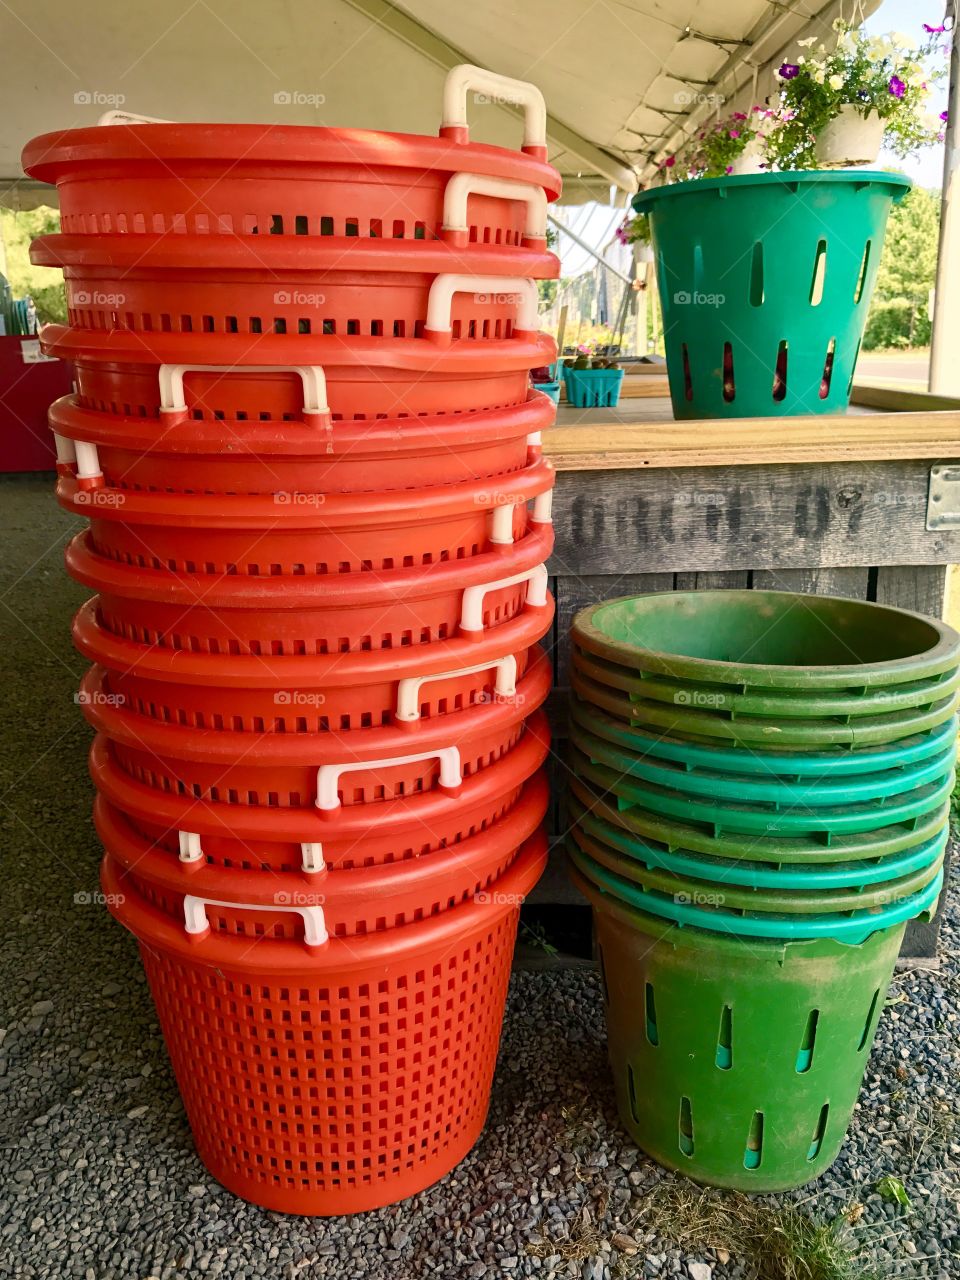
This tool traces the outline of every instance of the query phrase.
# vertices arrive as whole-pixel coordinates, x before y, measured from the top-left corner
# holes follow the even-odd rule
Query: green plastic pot
[[[816,916],[816,936],[839,936],[835,930],[848,926],[853,918],[867,921],[867,929],[874,927],[869,913],[886,913],[918,898],[942,873],[944,848],[930,862],[893,881],[870,886],[827,889],[753,888],[699,879],[683,874],[646,866],[575,826],[568,835],[568,848],[579,870],[601,886],[636,905],[647,904],[644,909],[672,920],[678,907],[686,908],[681,922],[700,922],[701,928],[714,929],[718,920],[723,920],[723,929],[739,933],[741,923],[766,925],[772,916],[766,936],[781,936],[781,929],[793,929],[798,918],[806,925]]]
[[[847,746],[852,749],[896,743],[937,728],[955,717],[959,696],[955,693],[930,707],[857,718],[854,722],[830,719],[804,721],[744,717],[729,719],[698,708],[637,700],[585,677],[574,666],[570,675],[570,687],[580,699],[596,706],[628,725],[663,733],[671,737],[706,744],[733,743],[766,751],[773,747],[820,752],[826,748]]]
[[[632,749],[639,755],[680,763],[686,767],[707,769],[729,773],[800,780],[828,777],[854,777],[860,774],[905,768],[940,754],[957,742],[958,720],[954,716],[938,728],[886,746],[857,749],[843,748],[820,752],[764,752],[738,746],[720,747],[645,733],[639,728],[602,713],[591,704],[575,697],[570,700],[571,713],[576,721],[595,734]]]
[[[721,801],[779,804],[811,810],[819,806],[850,805],[899,795],[942,778],[953,768],[958,753],[955,740],[938,755],[909,766],[834,779],[827,774],[815,780],[762,779],[649,758],[621,743],[629,743],[631,733],[609,717],[600,717],[574,700],[571,709],[571,740],[593,760],[604,763],[630,777],[691,795],[713,797]]]
[[[634,670],[575,649],[572,655],[572,663],[581,674],[594,681],[622,691],[638,701],[650,700],[676,707],[689,707],[720,717],[763,717],[770,720],[855,719],[932,706],[960,688],[960,669],[954,668],[933,677],[859,692],[804,690],[738,692],[733,686],[706,685],[689,680],[671,679]]]
[[[578,743],[574,741],[571,753],[572,771],[579,773],[584,760],[614,765],[616,781],[609,789],[622,807],[638,806],[656,814],[701,825],[713,833],[730,832],[763,835],[811,834],[825,838],[850,833],[875,831],[884,827],[920,819],[941,806],[952,794],[955,778],[952,768],[935,780],[883,801],[820,807],[813,810],[786,802],[782,805],[743,804],[734,802],[714,803],[661,786],[638,781],[624,773],[619,763],[623,754],[611,748],[606,761],[602,753],[584,752]]]
[[[573,878],[594,906],[595,937],[604,990],[609,1053],[619,1113],[630,1136],[651,1158],[700,1182],[754,1193],[785,1191],[819,1177],[837,1157],[848,1127],[904,931],[904,924],[889,926],[855,947],[828,940],[742,943],[722,936],[667,924],[605,894],[576,873]]]
[[[576,647],[630,669],[706,685],[738,686],[730,692],[777,690],[845,690],[854,692],[925,680],[953,670],[960,664],[960,637],[951,627],[917,613],[863,601],[787,592],[741,590],[723,591],[665,592],[611,600],[583,609],[574,620],[571,636]]]
[[[904,176],[880,172],[831,170],[729,176],[656,187],[634,197],[633,208],[650,216],[673,410],[676,419],[767,417],[843,412],[848,405],[854,370],[878,269],[889,210],[911,187]]]
[[[779,833],[764,836],[726,831],[716,833],[687,821],[678,821],[633,805],[622,806],[612,789],[618,778],[617,772],[589,763],[585,758],[577,764],[577,771],[568,778],[568,787],[589,810],[606,821],[644,839],[653,839],[668,849],[694,852],[751,863],[812,865],[841,863],[889,857],[916,847],[939,834],[949,819],[949,799],[919,818],[861,832],[828,837],[808,834],[790,836]]]
[[[585,807],[573,794],[567,797],[568,816],[577,831],[594,838],[650,869],[660,868],[678,875],[709,882],[720,888],[729,885],[742,885],[754,889],[827,890],[860,887],[893,881],[923,869],[943,856],[950,829],[946,824],[930,839],[908,850],[888,857],[829,864],[778,864],[714,857],[682,850],[671,850],[658,842],[642,838],[606,821]]]

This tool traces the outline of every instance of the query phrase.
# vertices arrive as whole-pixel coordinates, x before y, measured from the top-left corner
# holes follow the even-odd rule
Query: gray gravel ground
[[[53,504],[48,478],[0,483],[6,525],[0,592],[4,674],[3,738],[4,925],[0,963],[0,1275],[74,1280],[305,1277],[561,1277],[674,1276],[711,1280],[752,1275],[750,1262],[705,1251],[691,1254],[645,1232],[637,1212],[678,1181],[640,1156],[618,1126],[606,1070],[599,985],[592,971],[521,972],[513,980],[490,1120],[478,1147],[449,1178],[411,1201],[370,1215],[329,1221],[286,1218],[239,1202],[210,1180],[195,1156],[133,943],[96,900],[99,851],[89,818],[90,794],[84,758],[88,735],[72,697],[83,665],[69,647],[68,618],[85,593],[62,574],[60,548],[72,524]],[[960,1071],[960,917],[956,900],[945,923],[943,967],[898,975],[881,1026],[852,1133],[835,1167],[815,1185],[787,1198],[820,1220],[863,1205],[849,1241],[869,1265],[890,1276],[960,1277],[959,1134],[954,1132]],[[909,1210],[883,1202],[874,1187],[884,1174],[901,1178],[913,1204]]]

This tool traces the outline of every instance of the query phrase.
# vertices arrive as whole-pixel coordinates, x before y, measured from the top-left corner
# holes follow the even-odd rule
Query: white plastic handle
[[[235,910],[268,910],[300,914],[304,924],[304,940],[308,946],[321,946],[328,938],[323,908],[319,905],[289,906],[241,903],[211,899],[188,894],[184,896],[184,917],[186,933],[193,935],[203,934],[209,927],[206,911],[207,906],[228,908]]]
[[[456,745],[426,752],[389,758],[323,765],[318,769],[316,808],[326,812],[333,811],[340,807],[338,788],[341,775],[347,772],[385,768],[437,758],[440,762],[440,785],[445,788],[458,788],[462,781],[460,753]]]
[[[449,71],[445,80],[443,94],[443,129],[467,129],[467,94],[470,90],[489,96],[493,101],[522,107],[524,112],[523,147],[544,147],[546,143],[546,131],[547,117],[545,101],[542,92],[533,84],[497,74],[471,64],[460,64]]]
[[[490,276],[473,276],[454,274],[441,274],[434,278],[429,290],[426,329],[438,333],[449,333],[452,328],[451,308],[454,296],[458,293],[473,293],[479,295],[502,295],[517,303],[516,326],[523,331],[536,331],[538,326],[538,294],[536,284],[532,279]]]
[[[414,722],[420,718],[419,696],[423,685],[430,682],[463,677],[496,668],[495,693],[501,697],[512,697],[516,691],[517,660],[515,656],[511,654],[483,663],[451,671],[406,678],[399,682],[395,719],[401,722]]]
[[[524,505],[530,500],[522,497],[511,503],[502,503],[494,507],[491,513],[491,525],[489,539],[492,544],[505,546],[514,544],[513,527],[514,510],[519,506]],[[551,489],[535,496],[533,502],[532,521],[541,524],[552,524],[552,501],[553,491]]]
[[[178,832],[179,846],[179,858],[181,862],[192,864],[200,861],[204,858],[200,834],[182,830]],[[302,868],[304,872],[313,873],[325,870],[322,844],[318,842],[305,842],[301,844],[302,858]]]
[[[54,431],[54,436],[57,464],[71,466],[76,463],[77,457],[74,442],[71,438],[63,436]]]
[[[97,121],[97,126],[106,126],[154,123],[173,123],[168,119],[147,116],[114,109],[102,114]]]
[[[102,478],[102,471],[99,461],[97,445],[81,441],[77,441],[54,432],[57,463],[76,467],[77,478],[90,480]]]
[[[325,864],[322,843],[318,842],[301,842],[302,864],[303,871],[309,873],[317,873],[325,870]]]
[[[461,608],[460,629],[466,631],[483,631],[482,609],[484,598],[489,592],[518,584],[525,581],[529,583],[526,598],[526,603],[533,606],[543,606],[546,602],[548,574],[545,563],[518,574],[491,582],[468,587],[464,590]]]
[[[475,194],[520,201],[526,203],[527,213],[524,235],[529,238],[545,239],[547,230],[547,201],[545,191],[537,186],[513,180],[493,177],[466,172],[458,172],[451,177],[445,189],[442,229],[446,231],[466,232],[469,228],[467,216],[468,196]]]
[[[159,367],[160,413],[183,413],[186,408],[183,381],[185,373],[206,372],[227,374],[293,372],[299,376],[303,385],[303,412],[326,414],[330,411],[327,402],[325,373],[321,366],[206,365],[196,364],[164,364]]]

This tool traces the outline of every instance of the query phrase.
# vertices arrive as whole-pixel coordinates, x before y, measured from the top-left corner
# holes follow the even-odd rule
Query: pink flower
[[[923,22],[923,29],[929,34],[938,34],[946,32],[946,26],[942,24],[938,26],[934,26]]]
[[[734,112],[732,118],[736,120],[743,121],[747,120],[747,114],[740,112]]]
[[[730,175],[733,171],[733,166],[729,164],[726,168],[726,174]]]
[[[730,138],[734,139],[738,139],[740,136],[740,130],[730,130],[729,133]]]
[[[673,168],[676,162],[676,156],[670,156],[663,162],[663,166],[667,168]]]

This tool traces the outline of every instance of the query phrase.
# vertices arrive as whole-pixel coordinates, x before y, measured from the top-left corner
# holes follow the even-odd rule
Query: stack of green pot
[[[814,1178],[832,1163],[844,1139],[907,920],[933,911],[942,886],[956,748],[960,639],[951,628],[917,614],[860,601],[762,591],[704,591],[612,600],[580,612],[573,625],[569,850],[575,879],[592,902],[606,1002],[610,1053],[621,1116],[637,1143],[656,1159],[703,1182],[755,1191],[788,1189]]]

